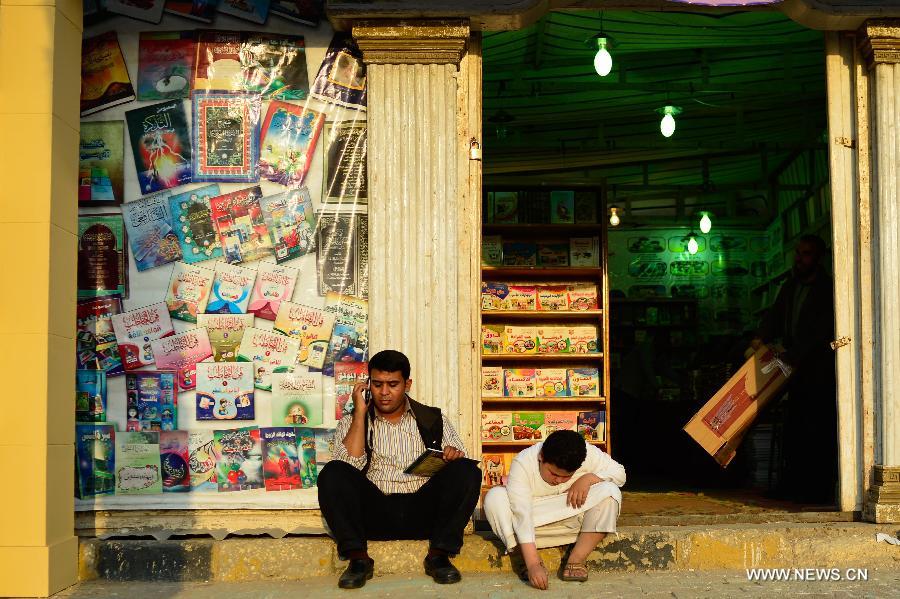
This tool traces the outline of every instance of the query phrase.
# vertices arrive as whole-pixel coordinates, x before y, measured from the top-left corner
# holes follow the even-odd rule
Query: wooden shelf
[[[650,329],[682,329],[697,328],[699,323],[662,324],[641,324],[621,322],[610,322],[610,329],[621,328]]]
[[[508,354],[483,354],[481,357],[483,363],[510,361],[535,362],[588,362],[603,358],[603,352],[580,354]]]
[[[550,267],[528,266],[482,266],[482,276],[488,278],[505,277],[528,276],[543,277],[547,276],[576,278],[577,277],[586,277],[599,278],[603,273],[603,269],[596,267]]]
[[[556,404],[582,404],[586,403],[601,404],[605,404],[605,398],[596,396],[588,397],[572,397],[482,397],[483,403],[542,403],[547,404],[551,403]]]
[[[641,298],[619,298],[613,297],[609,299],[611,304],[615,304],[619,303],[624,304],[645,304],[649,303],[654,304],[698,303],[698,298],[675,298],[663,297]]]
[[[516,224],[482,223],[483,234],[488,235],[504,234],[513,235],[521,234],[531,236],[538,233],[542,238],[558,235],[565,237],[577,237],[587,235],[600,235],[603,230],[603,225],[596,223],[566,224]]]
[[[595,320],[603,316],[603,310],[575,310],[555,311],[547,310],[537,311],[482,310],[482,319],[496,320],[551,320],[555,318],[575,319],[584,320]]]
[[[543,441],[545,439],[535,440],[507,441],[495,441],[485,440],[481,439],[481,444],[484,448],[485,446],[496,447],[523,447],[530,446]],[[606,445],[605,441],[588,441],[592,445],[603,447]]]

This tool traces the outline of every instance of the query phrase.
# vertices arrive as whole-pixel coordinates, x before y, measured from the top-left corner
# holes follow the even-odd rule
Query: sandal
[[[585,562],[567,562],[564,567],[560,577],[562,581],[584,582],[588,580],[588,570]]]

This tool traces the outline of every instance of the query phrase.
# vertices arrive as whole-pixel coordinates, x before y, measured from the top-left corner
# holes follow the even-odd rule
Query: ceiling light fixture
[[[712,223],[708,212],[702,212],[701,218],[699,222],[699,228],[703,234],[707,234],[711,231]]]
[[[610,206],[609,210],[610,210],[609,222],[611,226],[616,227],[621,223],[620,218],[617,213],[618,209],[616,206]]]
[[[612,39],[603,32],[603,13],[601,10],[600,17],[600,32],[591,38],[596,44],[597,50],[593,62],[595,70],[599,76],[604,77],[608,75],[611,71],[613,62],[608,47],[612,47]]]
[[[682,109],[678,106],[667,105],[656,110],[657,113],[663,115],[660,124],[660,130],[663,136],[667,138],[671,137],[674,133],[676,128],[675,117],[682,113]]]
[[[696,238],[696,234],[692,231],[688,235],[687,251],[691,255],[695,255],[699,250],[699,245]]]

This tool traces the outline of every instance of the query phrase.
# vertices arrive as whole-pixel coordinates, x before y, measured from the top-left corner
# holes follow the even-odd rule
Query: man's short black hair
[[[411,367],[408,358],[401,352],[394,350],[384,350],[377,353],[370,358],[368,364],[369,375],[375,369],[385,372],[391,372],[400,371],[405,381],[410,378]]]
[[[570,430],[559,430],[550,434],[543,443],[541,450],[541,456],[544,462],[551,464],[567,472],[575,472],[585,461],[587,452],[585,439],[578,433]]]

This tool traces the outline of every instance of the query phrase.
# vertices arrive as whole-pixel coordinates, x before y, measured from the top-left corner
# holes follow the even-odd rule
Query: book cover
[[[599,254],[600,250],[599,237],[595,236],[594,237],[578,238],[571,238],[569,243],[570,263],[572,267],[599,267]]]
[[[214,449],[216,453],[218,492],[229,492],[263,488],[262,451],[259,430],[256,426],[236,429],[214,430]]]
[[[503,371],[502,367],[482,367],[482,384],[481,391],[482,397],[503,397],[504,384]]]
[[[482,412],[481,417],[481,437],[482,441],[493,442],[505,442],[512,441],[512,414],[509,412]]]
[[[272,254],[272,246],[265,220],[260,206],[261,190],[259,185],[214,197],[210,201],[212,215],[222,249],[224,260],[232,264],[258,260]]]
[[[321,373],[274,373],[271,378],[272,382],[272,426],[296,425],[313,426],[319,426],[323,424],[323,400],[322,377]]]
[[[505,283],[483,281],[481,289],[481,309],[484,311],[491,311],[504,309],[504,301],[509,293],[509,285]]]
[[[80,114],[84,116],[133,100],[135,95],[115,30],[99,35],[84,39],[82,43]]]
[[[537,353],[537,328],[532,326],[526,326],[506,325],[503,330],[503,353],[508,354],[532,354]]]
[[[484,453],[482,457],[483,486],[488,487],[500,486],[504,484],[508,475],[508,471],[506,464],[505,454],[492,454]]]
[[[245,183],[258,181],[260,98],[258,94],[247,92],[229,92],[206,91],[193,93],[192,114],[192,126],[196,149],[192,156],[192,181],[197,182],[212,182]]]
[[[75,449],[77,464],[76,496],[81,499],[86,499],[95,496],[113,494],[115,490],[115,426],[111,424],[75,424]]]
[[[367,360],[368,352],[368,301],[354,297],[330,292],[326,296],[326,304],[324,311],[335,315],[335,324],[331,337],[323,369],[326,376],[330,376],[333,372],[333,365],[339,362],[363,362]]]
[[[315,251],[315,238],[316,220],[311,197],[306,187],[290,189],[283,193],[270,196],[265,196],[260,199],[260,204],[273,248],[276,262],[280,264]]]
[[[124,121],[81,121],[79,137],[79,178],[78,207],[112,206],[121,204],[124,199]]]
[[[568,287],[569,306],[571,310],[596,310],[599,308],[598,301],[598,290],[596,285],[588,284],[575,284]]]
[[[512,414],[512,428],[514,441],[542,441],[545,437],[545,418],[543,412],[516,412]]]
[[[575,202],[575,196],[574,191],[550,191],[550,213],[551,217],[550,222],[553,224],[574,224]]]
[[[253,363],[217,362],[200,362],[197,367],[196,420],[255,420]]]
[[[536,310],[537,302],[537,287],[533,285],[509,285],[507,288],[507,293],[504,299],[501,307],[503,310],[518,311],[532,311]]]
[[[316,248],[317,254],[317,275],[318,295],[324,296],[331,292],[356,296],[358,279],[357,260],[358,228],[357,223],[359,216],[353,212],[319,212],[318,219]]]
[[[537,287],[537,310],[542,311],[564,311],[569,310],[569,301],[568,288],[564,285],[548,285]]]
[[[316,450],[315,429],[303,427],[296,428],[297,434],[300,462],[302,473],[303,488],[311,488],[316,486],[318,474],[318,466],[316,462]]]
[[[139,432],[118,432],[115,436],[115,448],[116,452],[115,467],[115,495],[141,495],[162,493],[162,482],[160,462],[159,432],[153,431],[141,431]]]
[[[120,14],[134,19],[154,24],[160,23],[165,4],[165,0],[102,0],[103,5],[106,10],[112,13]]]
[[[213,223],[210,205],[210,199],[221,194],[218,184],[211,184],[193,190],[170,196],[169,201],[175,231],[181,245],[184,262],[190,264],[211,259],[220,258],[222,254],[217,232]]]
[[[503,248],[502,237],[499,235],[486,235],[482,237],[482,266],[501,266],[503,262]]]
[[[270,0],[221,0],[217,10],[221,13],[225,14],[257,24],[264,24],[268,16]]]
[[[217,492],[216,465],[214,446],[214,436],[212,430],[192,430],[188,432],[189,468],[189,479],[191,492]]]
[[[542,243],[537,243],[537,265],[544,267],[564,267],[569,266],[569,257],[570,249],[568,243]]]
[[[541,326],[537,328],[537,352],[541,354],[550,354],[569,353],[571,350],[571,329],[564,326]]]
[[[535,397],[564,397],[568,396],[568,389],[566,368],[543,368],[535,370]]]
[[[320,468],[333,459],[335,437],[335,429],[331,428],[325,429],[317,427],[314,431],[314,435],[316,446],[316,451],[315,458],[317,467]]]
[[[191,489],[189,461],[189,448],[188,431],[171,430],[173,431],[161,431],[159,435],[160,453],[160,460],[163,492],[189,492]]]
[[[503,353],[503,339],[505,327],[502,325],[487,325],[483,324],[481,327],[482,353],[487,355]]]
[[[195,53],[193,32],[185,32],[171,31],[167,32],[145,31],[139,35],[139,59],[137,100],[148,101],[189,98],[190,94],[190,83],[193,71],[193,62]]]
[[[251,314],[198,314],[198,325],[206,329],[213,352],[213,358],[215,362],[235,362],[237,355],[237,350],[240,345],[245,329],[253,326],[255,317]]]
[[[272,386],[271,375],[277,372],[291,372],[296,361],[299,345],[295,339],[266,330],[251,327],[245,330],[238,352],[237,361],[242,362],[252,362],[255,386],[259,389],[270,390]]]
[[[197,54],[194,62],[194,74],[192,82],[192,89],[196,92],[207,90],[223,90],[238,91],[243,89],[243,72],[241,63],[242,39],[242,33],[233,31],[199,30],[198,35],[196,49]]]
[[[335,419],[339,421],[344,416],[352,413],[353,409],[352,389],[357,383],[368,381],[368,370],[367,363],[363,362],[339,362],[334,365],[335,397]]]
[[[519,222],[518,213],[518,192],[503,192],[499,191],[494,193],[494,202],[493,223],[500,224],[516,224]]]
[[[258,266],[256,278],[247,311],[262,319],[274,321],[283,302],[291,299],[299,273],[298,269],[274,263],[260,262]]]
[[[299,489],[303,487],[301,476],[300,461],[298,455],[297,430],[292,426],[277,426],[259,428],[262,445],[263,473],[266,491],[277,491]]]
[[[356,296],[363,299],[368,299],[369,281],[369,245],[368,214],[360,214],[357,220],[357,237],[356,258],[358,287]]]
[[[217,11],[219,0],[166,0],[165,11],[167,13],[208,24],[212,22]]]
[[[519,368],[513,368],[511,369],[505,369],[503,373],[504,383],[504,396],[511,397],[535,397],[536,392],[535,385],[535,369]]]
[[[131,250],[138,271],[143,271],[182,259],[181,245],[175,232],[169,207],[168,194],[164,192],[159,192],[134,201],[122,204],[121,208]]]
[[[191,147],[186,113],[182,101],[177,99],[129,110],[125,114],[140,191],[145,194],[180,186],[191,182]]]
[[[366,204],[368,200],[367,155],[367,122],[354,120],[353,121],[329,123],[326,126],[326,136],[327,145],[324,153],[323,202],[334,204]]]
[[[112,322],[115,333],[119,351],[125,370],[131,370],[150,365],[154,363],[151,341],[174,334],[174,328],[165,303],[161,302],[112,316]]]
[[[102,370],[88,370],[78,369],[74,372],[76,376],[75,403],[75,422],[86,422],[93,423],[106,421],[107,391],[106,371]]]
[[[124,370],[118,350],[115,333],[112,324],[112,316],[121,313],[121,299],[117,296],[78,301],[76,309],[76,368],[81,369],[105,371],[107,377],[122,375]]]
[[[257,272],[253,269],[218,261],[215,265],[215,273],[206,310],[207,314],[241,314],[246,313]]]
[[[310,91],[311,95],[317,99],[349,108],[365,110],[367,101],[366,67],[362,59],[362,54],[351,35],[344,33],[338,33],[333,36]]]
[[[322,369],[324,364],[335,321],[335,314],[300,304],[284,301],[280,305],[273,328],[276,331],[298,340],[299,344],[297,363],[311,368]]]
[[[502,250],[503,256],[503,266],[537,266],[537,244],[533,242],[503,242],[503,246]]]
[[[574,215],[575,223],[582,224],[592,224],[597,223],[597,214],[598,198],[596,192],[586,191],[576,191],[574,197]]]
[[[125,227],[120,213],[78,216],[77,293],[79,298],[116,295],[123,299],[128,296],[126,241]]]
[[[574,397],[596,397],[600,395],[600,389],[599,370],[595,367],[587,367],[585,368],[573,368],[567,370],[567,375],[570,395]]]
[[[596,325],[578,325],[568,327],[568,334],[571,352],[581,354],[600,352],[598,337],[598,329]]]
[[[309,94],[309,78],[307,70],[305,41],[302,36],[257,32],[245,32],[241,58],[244,76],[243,89],[260,94],[264,99],[279,100],[305,100]]]
[[[588,441],[603,441],[605,438],[605,412],[600,411],[596,412],[579,412],[577,419],[577,431]]]
[[[271,13],[283,18],[313,27],[317,26],[324,13],[324,0],[273,0],[270,9]]]
[[[139,371],[126,373],[126,431],[139,431],[152,430],[156,431],[177,429],[177,373],[173,371],[159,370],[155,371]]]
[[[172,271],[165,300],[171,317],[185,322],[196,323],[198,315],[205,311],[209,299],[215,271],[210,269],[182,262],[176,262]]]
[[[544,415],[544,422],[545,432],[547,436],[558,430],[566,430],[577,431],[577,412],[546,412]]]
[[[260,176],[277,183],[288,186],[299,185],[304,179],[310,167],[324,120],[324,114],[299,105],[273,100],[270,104],[263,123],[261,137]]]
[[[186,331],[160,339],[151,342],[157,368],[177,371],[177,384],[180,392],[196,388],[196,364],[212,356],[213,351],[205,328],[199,327],[194,329]]]

